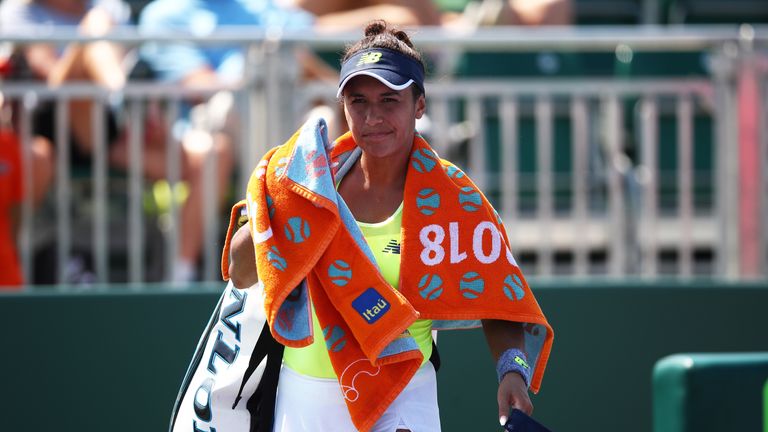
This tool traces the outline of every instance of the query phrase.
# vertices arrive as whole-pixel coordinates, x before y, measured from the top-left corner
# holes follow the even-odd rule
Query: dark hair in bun
[[[410,38],[406,32],[389,25],[385,20],[375,20],[366,25],[363,38],[347,47],[342,57],[341,64],[358,52],[364,50],[374,48],[385,48],[397,51],[418,61],[424,69],[425,65],[422,56],[415,48]],[[412,87],[418,89],[417,85]]]

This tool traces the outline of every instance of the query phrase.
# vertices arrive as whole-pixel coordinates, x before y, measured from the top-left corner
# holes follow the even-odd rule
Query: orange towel
[[[400,292],[385,283],[356,223],[335,188],[335,175],[358,151],[350,133],[338,138],[330,151],[324,121],[304,125],[290,140],[269,152],[257,166],[249,182],[246,199],[260,282],[264,285],[266,313],[275,339],[287,346],[300,347],[312,343],[309,297],[314,305],[335,370],[354,424],[361,430],[369,430],[404,387],[421,364],[422,356],[406,329],[417,317],[434,319],[436,329],[475,327],[481,319],[501,319],[526,323],[526,350],[534,367],[531,389],[538,392],[553,338],[552,331],[524,279],[508,247],[506,233],[496,212],[468,177],[448,161],[442,161],[419,135],[414,140],[404,195]],[[222,267],[225,278],[228,248],[226,244]],[[233,218],[240,211],[233,208]]]

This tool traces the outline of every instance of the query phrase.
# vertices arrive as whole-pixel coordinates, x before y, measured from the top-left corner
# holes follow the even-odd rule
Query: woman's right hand
[[[235,232],[230,243],[229,272],[230,279],[235,287],[240,289],[249,288],[258,282],[258,277],[253,243],[250,232],[249,224],[247,222]]]

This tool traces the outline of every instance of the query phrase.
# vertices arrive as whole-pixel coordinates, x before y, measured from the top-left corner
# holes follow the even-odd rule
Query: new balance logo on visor
[[[400,245],[396,240],[392,239],[388,243],[384,248],[382,251],[383,253],[398,254],[398,256],[401,252],[400,249]]]
[[[361,56],[356,66],[360,66],[364,64],[366,64],[377,63],[380,59],[383,53],[379,52],[370,52]]]

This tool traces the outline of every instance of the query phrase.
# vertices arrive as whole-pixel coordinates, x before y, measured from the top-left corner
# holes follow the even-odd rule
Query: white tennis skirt
[[[274,432],[353,432],[357,431],[352,422],[345,403],[337,380],[318,378],[302,375],[283,364],[280,374],[276,402]],[[440,432],[440,423],[437,399],[436,371],[430,362],[426,362],[416,373],[409,383],[388,408],[370,431],[375,432],[393,432],[399,429],[404,429],[416,432]]]

